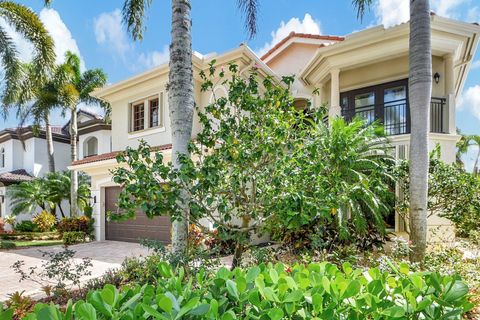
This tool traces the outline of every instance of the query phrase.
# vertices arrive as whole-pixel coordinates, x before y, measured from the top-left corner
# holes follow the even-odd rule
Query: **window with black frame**
[[[387,135],[396,135],[409,133],[409,129],[408,90],[408,79],[396,81],[348,91],[341,94],[341,100],[342,114],[348,122],[356,116],[365,120],[368,124],[377,121],[383,124]]]

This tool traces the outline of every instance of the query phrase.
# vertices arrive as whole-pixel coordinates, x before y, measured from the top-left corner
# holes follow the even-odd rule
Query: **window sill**
[[[141,137],[158,133],[165,132],[167,128],[163,127],[152,127],[154,128],[150,128],[137,131],[133,131],[128,133],[128,138],[131,139],[137,138]]]

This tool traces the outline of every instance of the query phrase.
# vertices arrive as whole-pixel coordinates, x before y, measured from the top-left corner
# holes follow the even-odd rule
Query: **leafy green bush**
[[[120,291],[112,285],[108,284],[101,290],[88,292],[86,300],[67,304],[64,312],[54,305],[38,304],[33,312],[38,317],[43,314],[48,314],[51,318],[66,319],[65,315],[73,316],[78,319],[136,319],[145,318],[168,319],[267,319],[274,320],[291,319],[461,319],[461,315],[473,306],[467,302],[468,286],[455,276],[442,276],[436,273],[410,273],[407,265],[401,265],[398,270],[393,265],[391,273],[382,273],[377,269],[364,270],[351,268],[350,264],[344,264],[341,269],[329,263],[299,265],[289,268],[282,264],[256,266],[244,271],[238,268],[232,271],[222,268],[214,273],[209,273],[202,270],[192,278],[185,277],[183,268],[174,269],[164,262],[157,265],[160,275],[157,286],[141,285]]]
[[[60,234],[56,232],[15,232],[13,233],[8,233],[0,234],[0,239],[9,240],[55,240],[60,238]]]
[[[6,240],[0,240],[0,249],[4,249],[8,250],[17,248],[16,247],[16,244],[14,242]]]
[[[31,221],[27,220],[25,220],[20,222],[15,225],[15,231],[22,232],[38,232],[39,230],[37,226]]]
[[[70,231],[68,232],[64,232],[62,236],[62,238],[64,245],[71,245],[79,243],[82,243],[86,241],[87,235],[86,236],[85,232],[79,231]]]
[[[45,210],[43,210],[32,218],[32,221],[37,227],[41,232],[47,232],[52,231],[56,223],[56,217],[52,214],[49,212]]]
[[[79,216],[81,217],[69,218],[63,218],[60,222],[57,227],[58,231],[62,234],[65,232],[79,231],[84,233],[90,236],[93,235],[94,229],[93,224],[94,220],[86,216]]]

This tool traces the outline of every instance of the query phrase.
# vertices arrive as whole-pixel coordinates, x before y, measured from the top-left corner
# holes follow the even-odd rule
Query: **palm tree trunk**
[[[70,131],[71,156],[72,162],[77,160],[77,137],[78,133],[77,126],[77,113],[76,108],[71,108]],[[73,217],[77,216],[78,212],[77,194],[78,186],[78,172],[75,170],[71,170],[71,192],[70,196],[71,196],[70,216]]]
[[[49,117],[48,113],[44,116],[45,128],[47,146],[48,158],[49,171],[51,172],[55,172],[54,148],[51,126],[49,121]]]
[[[425,254],[427,238],[427,206],[428,184],[428,169],[429,163],[428,148],[429,115],[432,84],[431,28],[429,0],[410,0],[410,35],[409,58],[409,98],[411,117],[410,156],[410,235],[414,249],[409,257],[412,262],[422,262]]]
[[[480,157],[480,144],[478,144],[478,146],[479,150],[478,150],[476,158],[473,169],[473,175],[476,176],[477,176],[479,172],[478,167],[478,165]]]
[[[191,20],[190,16],[191,6],[190,0],[172,0],[172,29],[171,33],[172,41],[170,48],[169,97],[169,113],[171,122],[172,138],[172,160],[174,168],[180,168],[180,164],[178,155],[188,155],[188,144],[191,138],[193,119],[194,98],[193,83],[192,51],[191,36]],[[189,208],[186,190],[181,193],[183,210],[182,218],[173,221],[172,240],[172,247],[175,254],[183,256],[186,252],[188,237]]]

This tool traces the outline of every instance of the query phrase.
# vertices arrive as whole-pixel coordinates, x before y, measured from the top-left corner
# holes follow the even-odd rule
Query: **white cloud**
[[[45,27],[48,31],[54,40],[55,46],[55,51],[57,58],[57,62],[62,63],[64,60],[64,56],[67,51],[70,51],[76,54],[80,57],[82,69],[85,69],[85,64],[81,55],[77,44],[70,31],[61,18],[58,12],[53,9],[45,8],[40,11],[39,16]]]
[[[169,47],[165,45],[162,50],[163,51],[152,51],[145,54],[146,53],[141,53],[138,58],[138,62],[143,66],[146,68],[152,68],[156,66],[160,65],[168,61],[169,59]]]
[[[467,22],[479,22],[480,20],[480,7],[476,6],[475,7],[471,7],[468,11],[467,16]]]
[[[83,68],[85,66],[77,44],[70,31],[61,18],[57,10],[44,8],[40,12],[39,17],[46,29],[50,34],[54,41],[55,47],[55,53],[57,57],[57,62],[62,63],[64,60],[64,55],[66,51],[71,51],[80,56]],[[5,28],[13,40],[21,60],[27,62],[31,60],[34,49],[33,45],[20,34],[15,31],[11,26],[4,21],[0,19],[0,25]]]
[[[94,19],[94,30],[97,43],[105,46],[114,52],[118,56],[125,61],[126,55],[132,48],[124,31],[122,25],[121,9],[115,9],[113,12],[100,14],[97,18]]]
[[[437,14],[442,17],[457,18],[459,14],[457,10],[459,6],[463,3],[468,2],[468,0],[432,0],[431,3],[431,9]]]
[[[257,54],[261,56],[264,54],[275,45],[290,34],[292,32],[300,33],[317,34],[321,34],[320,23],[312,18],[312,16],[307,12],[302,20],[296,17],[292,18],[287,22],[282,21],[279,28],[271,33],[272,41],[265,43],[263,47],[257,50]]]
[[[378,0],[375,9],[375,14],[377,18],[377,22],[384,25],[385,27],[389,27],[408,21],[410,12],[409,5],[410,1],[406,0]],[[452,18],[459,18],[460,15],[458,10],[460,5],[469,1],[470,0],[431,0],[431,10],[440,16]],[[475,15],[475,8],[472,8],[468,14],[471,15]]]
[[[480,60],[475,60],[477,61],[473,61],[471,67],[471,69],[480,69]]]
[[[383,25],[388,28],[389,27],[405,22],[409,20],[409,0],[379,0],[376,6],[375,10],[375,14],[377,18],[378,23]]]
[[[15,46],[20,58],[23,62],[27,62],[31,60],[34,49],[33,45],[25,39],[22,35],[18,33],[7,23],[2,19],[0,19],[0,25],[7,33],[11,38]]]
[[[457,104],[457,107],[462,110],[468,110],[476,117],[480,120],[480,85],[476,85],[466,89],[461,95]]]

